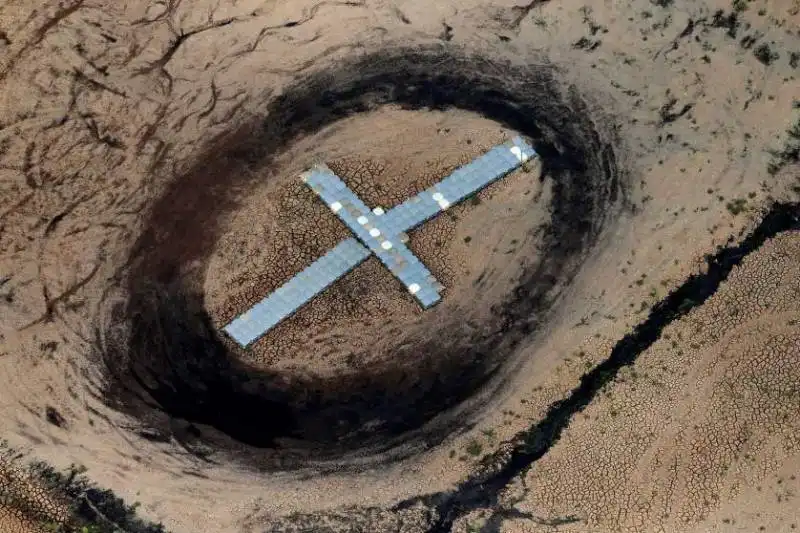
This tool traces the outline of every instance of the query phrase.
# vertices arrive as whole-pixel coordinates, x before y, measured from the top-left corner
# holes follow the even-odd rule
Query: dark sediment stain
[[[574,87],[563,87],[554,68],[547,66],[517,66],[476,57],[456,48],[438,47],[428,50],[391,50],[342,64],[302,79],[271,103],[262,122],[239,127],[208,150],[208,156],[156,200],[144,232],[131,253],[125,284],[129,298],[117,307],[107,325],[99,330],[104,380],[98,395],[109,405],[132,416],[159,435],[170,435],[208,461],[231,455],[259,469],[289,469],[303,466],[307,457],[345,460],[350,453],[396,452],[395,458],[435,444],[463,424],[469,413],[451,414],[514,361],[518,343],[533,336],[566,284],[570,282],[599,235],[623,205],[627,174],[617,165],[613,120],[595,115]],[[433,365],[386,367],[343,379],[315,380],[247,367],[221,340],[204,310],[199,286],[206,266],[192,279],[177,275],[189,261],[204,262],[215,244],[222,215],[237,207],[236,197],[253,185],[250,176],[272,167],[274,160],[298,137],[312,134],[335,121],[388,104],[415,110],[456,108],[476,112],[526,136],[541,155],[544,175],[553,180],[550,223],[541,242],[541,259],[527,270],[503,305],[494,310],[493,323],[468,333],[457,328],[436,339],[425,338],[396,356],[399,362],[421,353],[435,353]]]

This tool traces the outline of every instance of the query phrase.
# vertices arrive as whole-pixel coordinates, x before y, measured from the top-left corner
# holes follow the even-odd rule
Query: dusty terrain
[[[0,5],[0,377],[5,385],[0,395],[0,530],[157,531],[277,531],[537,532],[542,531],[790,531],[799,528],[800,427],[800,209],[800,4],[797,0],[572,2],[568,1],[355,2],[12,0]],[[444,303],[423,314],[373,259],[246,351],[217,334],[220,326],[347,234],[296,177],[320,159],[340,173],[369,204],[389,207],[515,132],[527,136],[542,157],[411,235],[410,245],[446,285]]]

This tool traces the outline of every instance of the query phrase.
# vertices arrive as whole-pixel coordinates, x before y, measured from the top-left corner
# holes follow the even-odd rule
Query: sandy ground
[[[798,166],[772,167],[799,112],[800,5],[797,0],[740,2],[737,21],[728,2],[530,2],[312,2],[171,0],[167,2],[20,1],[0,5],[0,380],[0,433],[14,449],[58,467],[84,464],[91,479],[130,502],[140,502],[139,514],[174,531],[430,531],[437,519],[424,495],[447,494],[485,467],[484,457],[498,455],[563,399],[666,294],[701,269],[704,255],[751,230],[770,199],[797,198]],[[365,457],[329,471],[266,472],[215,454],[205,462],[172,435],[162,440],[142,437],[138,422],[98,402],[92,351],[109,296],[123,294],[132,252],[156,219],[171,248],[151,267],[203,290],[210,319],[217,327],[344,235],[297,183],[296,174],[317,158],[329,161],[372,203],[394,203],[511,133],[509,126],[458,110],[419,112],[384,106],[300,135],[272,161],[260,156],[229,167],[218,160],[248,159],[221,149],[221,138],[246,141],[270,129],[277,100],[315,72],[334,72],[346,60],[382,50],[422,46],[519,65],[552,65],[564,94],[578,93],[585,105],[580,112],[613,147],[625,190],[576,265],[575,278],[558,285],[557,299],[470,409],[449,416],[450,433],[393,461]],[[799,526],[798,474],[799,236],[780,235],[746,259],[708,302],[667,327],[656,342],[592,399],[544,455],[500,487],[494,506],[477,505],[454,521],[452,531],[789,531]],[[446,283],[448,300],[424,319],[399,290],[363,288],[386,274],[369,263],[282,327],[281,344],[266,339],[238,358],[290,381],[317,376],[329,380],[393,367],[394,331],[434,336],[468,312],[479,315],[504,298],[540,242],[521,237],[540,222],[558,220],[552,204],[559,182],[536,167],[482,193],[480,205],[466,205],[412,235],[412,245]],[[163,203],[183,177],[199,173],[194,188],[213,191],[203,203]],[[31,527],[17,500],[0,499],[0,529],[19,532]],[[470,285],[487,266],[496,265],[482,305],[471,306]],[[224,211],[212,240],[203,240],[202,216],[215,209]],[[234,170],[248,181],[228,200]],[[321,228],[319,241],[304,238],[310,228]],[[435,366],[437,351],[419,356]],[[358,293],[368,302],[364,308],[352,305]],[[55,521],[58,508],[42,504]],[[492,62],[480,74],[494,76]]]

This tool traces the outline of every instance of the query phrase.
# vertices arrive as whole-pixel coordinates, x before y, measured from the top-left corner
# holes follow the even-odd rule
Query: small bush
[[[742,12],[747,10],[748,8],[748,0],[733,0],[732,5],[734,11],[738,12]]]
[[[473,456],[477,456],[481,454],[482,450],[482,446],[477,440],[473,439],[467,444],[466,449],[467,453]]]
[[[764,65],[769,65],[780,57],[777,52],[773,52],[768,44],[764,43],[755,48],[753,52],[754,56]]]
[[[727,203],[726,207],[731,214],[737,215],[746,210],[747,199],[742,198],[737,198],[732,201]]]
[[[768,165],[768,171],[771,175],[777,173],[781,168],[787,164],[792,164],[800,162],[800,118],[795,123],[787,132],[787,140],[782,150],[772,152],[773,160]]]

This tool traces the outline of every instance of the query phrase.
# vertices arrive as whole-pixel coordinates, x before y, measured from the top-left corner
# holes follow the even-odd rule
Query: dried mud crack
[[[197,456],[210,461],[238,460],[262,470],[288,470],[314,464],[342,468],[354,458],[396,459],[437,443],[468,420],[515,362],[519,344],[533,338],[599,236],[623,206],[628,173],[617,165],[619,148],[612,120],[595,114],[574,87],[565,86],[550,66],[514,66],[468,55],[456,49],[414,50],[396,49],[340,64],[332,71],[317,72],[284,91],[266,110],[263,122],[241,126],[221,138],[213,150],[155,201],[144,231],[119,279],[126,292],[125,301],[110,303],[105,322],[97,329],[104,372],[97,393],[107,404],[141,421],[140,437],[165,442],[173,438]],[[493,306],[486,321],[464,325],[465,316],[450,316],[445,334],[423,335],[399,348],[387,363],[340,378],[323,379],[253,367],[218,333],[205,309],[202,283],[208,269],[207,260],[222,230],[222,220],[266,173],[272,179],[281,173],[280,158],[296,142],[344,119],[388,105],[419,112],[458,109],[478,114],[527,137],[541,155],[542,179],[552,182],[547,225],[528,228],[538,247],[509,292]],[[426,364],[399,364],[411,360]]]

